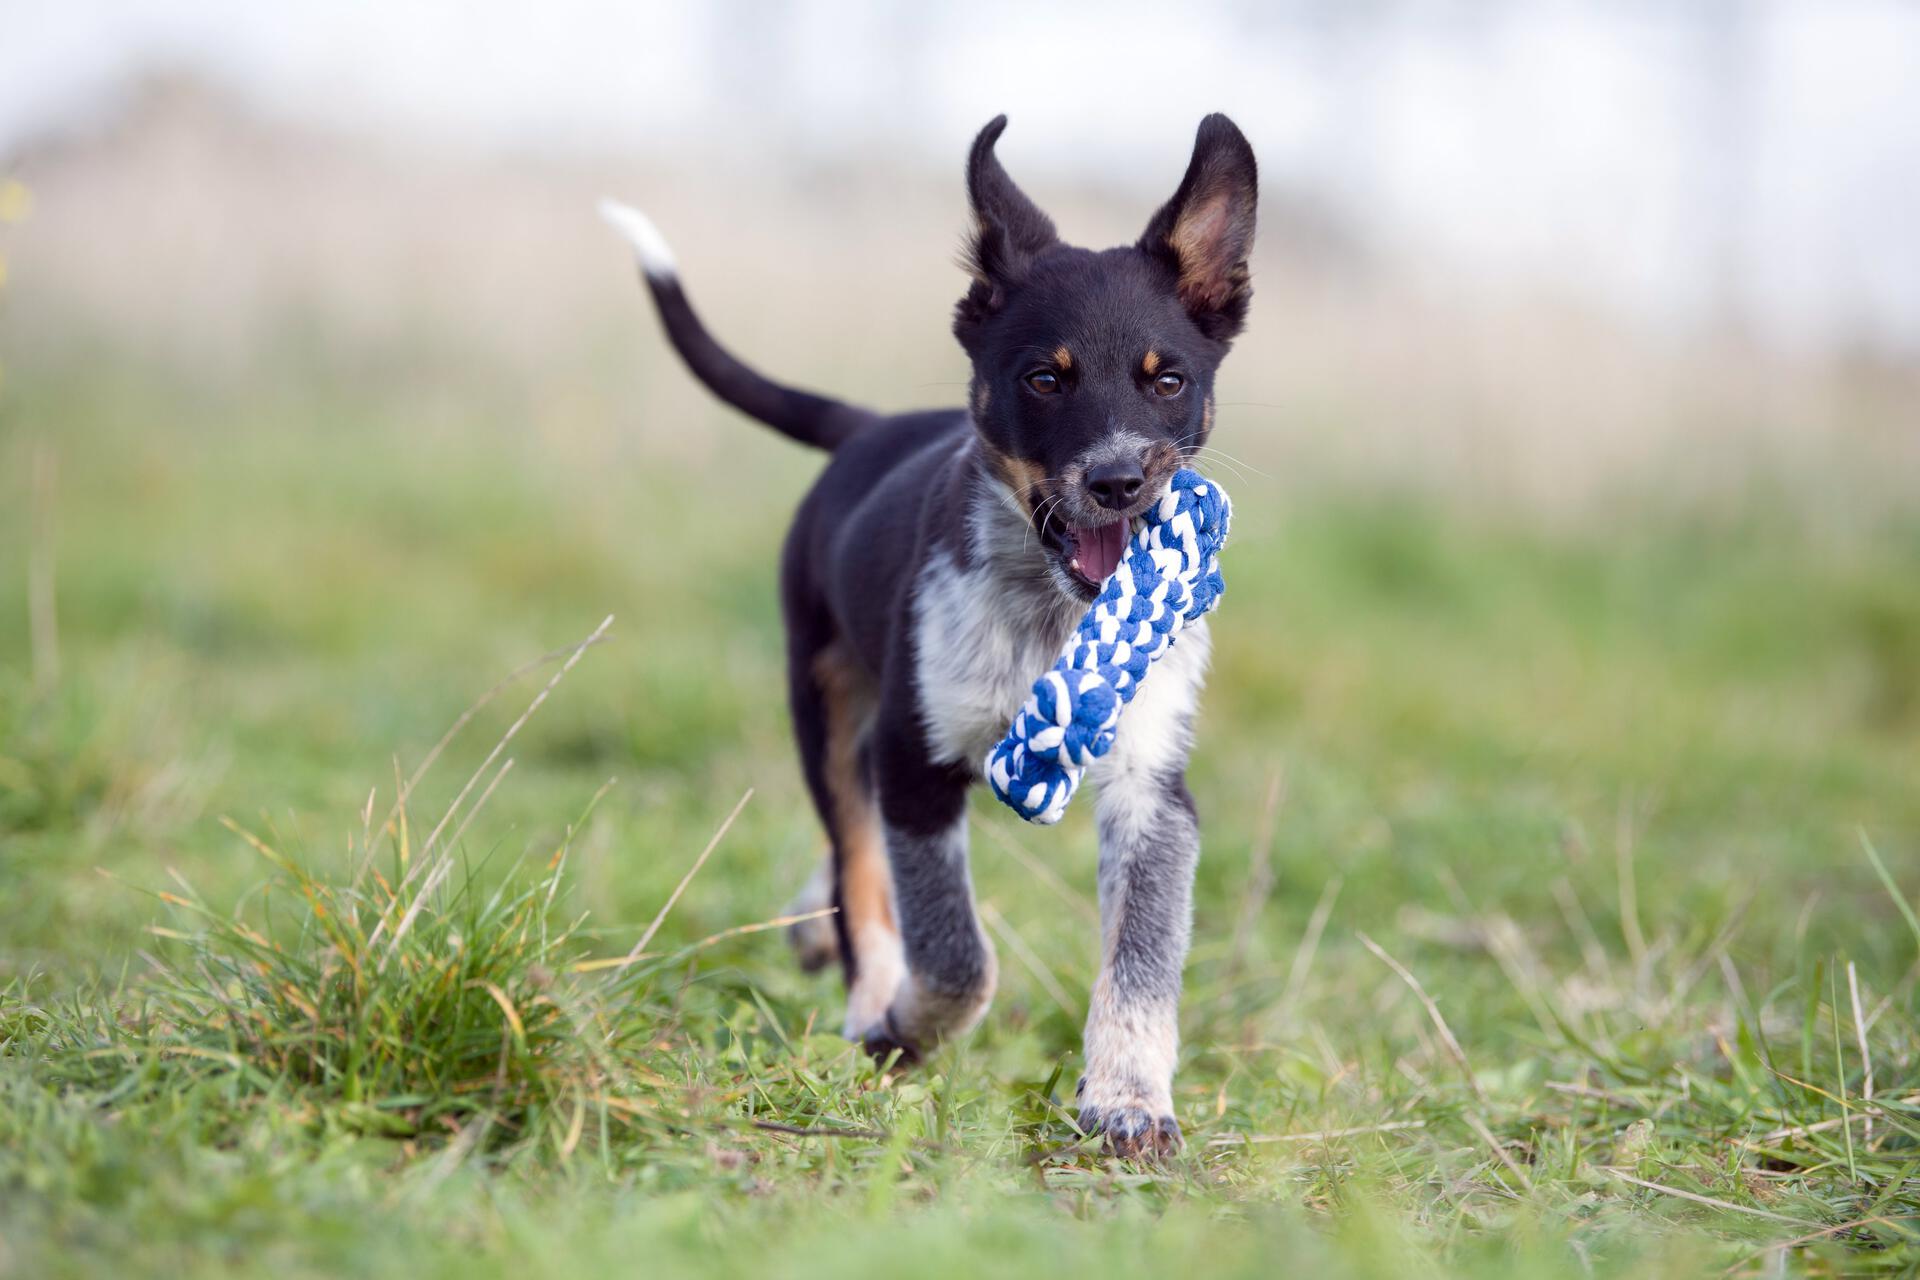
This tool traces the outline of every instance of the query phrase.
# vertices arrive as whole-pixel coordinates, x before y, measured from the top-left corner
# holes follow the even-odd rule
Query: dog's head
[[[1212,425],[1214,373],[1245,318],[1251,294],[1247,261],[1254,235],[1257,186],[1255,158],[1244,136],[1227,117],[1215,113],[1202,121],[1184,179],[1135,244],[1097,252],[1060,242],[1052,223],[1015,185],[993,153],[1007,118],[988,123],[973,143],[966,177],[976,226],[965,259],[975,282],[956,307],[955,334],[973,361],[970,408],[990,464],[1033,525],[1063,590],[1089,600],[1119,561],[1133,518],[1155,500],[1183,459],[1204,444]]]

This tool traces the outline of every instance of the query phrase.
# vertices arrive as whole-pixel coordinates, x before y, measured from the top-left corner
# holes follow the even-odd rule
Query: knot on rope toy
[[[1215,608],[1224,589],[1217,558],[1227,534],[1231,507],[1223,490],[1190,468],[1177,470],[1164,497],[1145,512],[1120,561],[1050,669],[1041,676],[1004,737],[988,754],[984,770],[995,795],[1027,821],[1045,825],[1060,821],[1089,764],[1112,749],[1122,712],[1138,691],[1152,664],[1168,652],[1181,629]]]

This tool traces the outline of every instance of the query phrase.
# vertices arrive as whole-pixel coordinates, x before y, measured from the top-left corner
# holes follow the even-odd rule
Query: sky
[[[1002,149],[1010,167],[1159,192],[1205,111],[1228,110],[1254,140],[1266,187],[1327,210],[1401,265],[1497,284],[1572,292],[1661,326],[1736,324],[1752,336],[1786,346],[1920,353],[1920,5],[1912,0],[1481,0],[1337,0],[1068,3],[709,0],[702,4],[392,0],[376,4],[223,0],[0,0],[0,154],[40,132],[100,115],[142,70],[190,68],[230,87],[262,111],[319,125],[521,152],[659,151],[799,169],[828,162],[952,172],[971,132],[998,111],[1014,118]]]

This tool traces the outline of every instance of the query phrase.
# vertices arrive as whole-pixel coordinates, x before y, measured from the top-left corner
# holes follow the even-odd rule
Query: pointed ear
[[[979,132],[969,152],[967,186],[975,226],[964,250],[963,264],[975,282],[956,310],[956,332],[962,333],[1002,305],[1007,287],[1019,279],[1034,256],[1058,242],[1053,223],[1016,186],[996,157],[993,148],[1007,125],[1007,116],[999,115]]]
[[[1208,336],[1224,342],[1241,331],[1251,296],[1248,262],[1255,231],[1258,174],[1252,149],[1239,129],[1224,114],[1207,115],[1200,124],[1190,165],[1175,195],[1153,216],[1137,247],[1171,266],[1177,275],[1179,296],[1194,320]]]

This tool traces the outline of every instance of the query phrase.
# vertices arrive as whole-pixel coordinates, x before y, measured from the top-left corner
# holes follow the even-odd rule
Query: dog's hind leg
[[[828,841],[825,856],[786,908],[784,914],[800,915],[834,907],[834,847],[835,809],[825,779],[827,719],[824,703],[812,666],[819,649],[797,635],[789,635],[789,702],[796,742],[806,783]],[[788,942],[803,970],[814,973],[843,954],[838,915],[814,918],[789,927]]]
[[[787,940],[803,972],[816,973],[839,957],[839,943],[832,917],[815,914],[832,908],[834,901],[833,853],[830,846],[813,873],[783,911],[787,916],[810,916],[787,927]]]
[[[871,685],[835,641],[816,647],[796,646],[790,656],[790,688],[795,726],[807,781],[832,845],[827,877],[816,876],[802,896],[820,893],[838,911],[831,921],[848,988],[846,1034],[855,1035],[882,1015],[902,979],[904,964],[878,814],[864,748],[876,706]],[[814,940],[796,938],[803,965]]]

